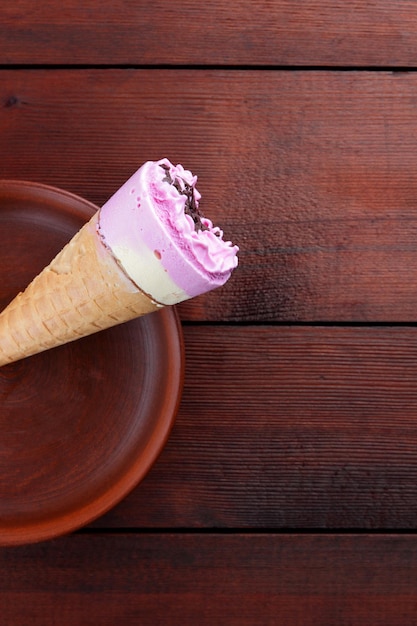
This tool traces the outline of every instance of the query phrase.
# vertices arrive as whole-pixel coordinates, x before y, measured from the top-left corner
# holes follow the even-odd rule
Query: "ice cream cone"
[[[32,282],[23,293],[19,294],[0,315],[0,366],[102,330],[156,310],[160,306],[136,286],[120,267],[111,253],[101,242],[97,233],[97,214],[95,214],[54,259]]]
[[[227,281],[237,264],[237,246],[223,240],[223,233],[199,212],[198,206],[200,195],[195,188],[196,177],[179,165],[174,167],[166,158],[156,162],[147,162],[116,192],[22,293],[15,298],[0,315],[0,366],[77,339],[154,311],[165,305],[173,305],[222,285]]]

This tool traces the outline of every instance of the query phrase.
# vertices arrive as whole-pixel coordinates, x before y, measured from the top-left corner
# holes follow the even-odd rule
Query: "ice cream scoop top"
[[[163,305],[173,304],[198,295],[222,285],[227,281],[238,262],[237,255],[238,247],[223,239],[223,232],[200,214],[199,203],[201,196],[195,186],[198,178],[180,165],[175,166],[167,159],[146,162],[100,209],[98,223],[98,232],[104,245],[111,251],[123,269],[137,286],[157,302]]]

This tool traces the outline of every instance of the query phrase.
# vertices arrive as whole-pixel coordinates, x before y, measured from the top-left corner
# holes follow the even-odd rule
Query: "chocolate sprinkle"
[[[189,215],[193,220],[196,231],[203,230],[207,230],[207,227],[201,221],[204,216],[199,209],[194,193],[194,188],[181,178],[185,188],[182,188],[182,184],[178,178],[172,179],[168,166],[164,164],[160,164],[160,167],[164,170],[166,174],[162,182],[167,182],[175,187],[179,194],[187,196],[184,209],[185,214]]]

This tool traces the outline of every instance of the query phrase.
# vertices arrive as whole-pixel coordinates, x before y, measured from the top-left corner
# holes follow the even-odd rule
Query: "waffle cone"
[[[96,230],[98,214],[95,214],[54,259],[31,283],[24,292],[19,294],[0,315],[0,366],[77,339],[151,312],[160,307],[136,286],[119,266],[113,256],[100,241]]]

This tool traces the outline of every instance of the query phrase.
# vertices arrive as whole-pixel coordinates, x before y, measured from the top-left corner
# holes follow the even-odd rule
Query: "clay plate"
[[[168,308],[108,330],[0,368],[0,545],[23,544],[51,538],[77,529],[106,512],[138,484],[150,468],[165,444],[178,408],[183,380],[183,351],[181,327],[174,308]],[[4,307],[52,258],[97,209],[95,205],[70,193],[40,184],[17,181],[0,181],[0,307]]]

